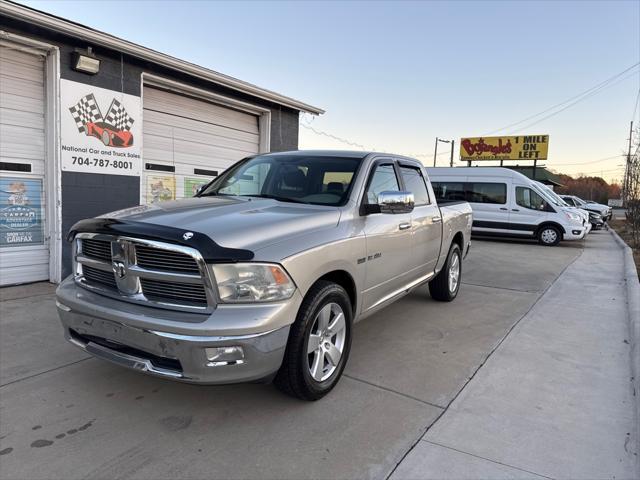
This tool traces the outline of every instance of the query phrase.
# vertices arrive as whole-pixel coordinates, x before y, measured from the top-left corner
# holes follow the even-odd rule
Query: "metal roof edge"
[[[187,73],[192,76],[216,83],[249,95],[297,110],[317,115],[325,113],[322,109],[226,75],[162,53],[65,19],[28,7],[5,0],[0,0],[0,13],[12,18],[25,21],[38,26],[81,39],[130,55],[137,58]]]

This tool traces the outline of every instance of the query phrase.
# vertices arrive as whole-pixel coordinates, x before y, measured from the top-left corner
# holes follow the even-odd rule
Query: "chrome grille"
[[[199,274],[199,268],[194,258],[188,255],[173,251],[162,250],[142,245],[136,245],[135,249],[136,253],[136,264],[144,268],[163,271],[173,271]]]
[[[82,242],[82,253],[86,256],[92,258],[106,261],[111,262],[111,242],[109,241],[90,239],[84,239]]]
[[[74,242],[74,265],[75,279],[78,284],[88,289],[104,295],[135,303],[151,305],[162,308],[209,313],[215,306],[215,295],[206,264],[197,250],[188,247],[150,240],[89,233],[79,233]]]
[[[142,292],[148,298],[169,299],[181,301],[187,301],[199,304],[207,304],[207,299],[205,290],[203,285],[191,284],[183,284],[145,279],[141,279]]]
[[[82,269],[84,277],[90,281],[99,284],[107,286],[113,289],[113,290],[117,290],[117,285],[114,273],[105,271],[85,265]]]

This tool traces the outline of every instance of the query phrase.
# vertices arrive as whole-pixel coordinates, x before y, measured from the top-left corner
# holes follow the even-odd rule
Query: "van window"
[[[374,205],[378,203],[378,194],[384,191],[400,191],[399,184],[396,177],[394,168],[392,164],[380,164],[375,167],[375,171],[372,178],[369,186],[367,190],[367,203]]]
[[[402,165],[400,168],[404,184],[406,190],[412,192],[414,196],[415,206],[425,205],[429,204],[429,197],[424,179],[419,169]]]
[[[437,200],[456,201],[462,200],[462,201],[466,200],[465,191],[465,184],[461,182],[432,182],[432,186]]]
[[[505,183],[469,183],[469,190],[470,196],[468,200],[469,202],[495,204],[506,204],[506,194],[507,188]]]
[[[531,189],[526,187],[521,187],[517,186],[516,189],[516,203],[520,206],[530,209],[541,211],[545,211],[548,209],[548,205],[545,199],[537,193]]]

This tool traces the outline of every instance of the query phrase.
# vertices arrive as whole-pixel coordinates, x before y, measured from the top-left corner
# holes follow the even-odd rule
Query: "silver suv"
[[[389,154],[353,152],[300,151],[260,155],[239,161],[191,198],[132,208],[76,223],[68,234],[73,246],[73,273],[57,289],[57,305],[67,340],[95,356],[135,370],[170,379],[207,384],[273,380],[285,392],[310,401],[323,397],[336,385],[348,360],[354,323],[376,312],[428,281],[432,299],[451,302],[460,288],[462,259],[468,250],[472,223],[471,208],[465,201],[438,206],[424,167],[416,160]]]

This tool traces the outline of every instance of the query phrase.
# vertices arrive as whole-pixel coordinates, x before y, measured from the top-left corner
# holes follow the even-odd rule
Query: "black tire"
[[[442,269],[429,284],[429,290],[432,298],[438,301],[449,302],[455,299],[459,290],[462,278],[462,260],[461,249],[457,243],[453,243],[449,250],[446,261]],[[457,259],[457,263],[459,270],[458,280],[454,288],[450,288],[449,275],[455,257]]]
[[[560,230],[556,227],[552,225],[546,225],[541,227],[537,235],[539,243],[545,246],[556,246],[561,241],[562,237]]]
[[[308,401],[315,401],[326,395],[334,388],[341,376],[349,356],[351,344],[352,320],[352,308],[350,299],[346,291],[338,284],[327,281],[318,281],[309,291],[303,301],[295,321],[291,327],[282,365],[275,378],[274,383],[280,390],[289,395]],[[341,357],[330,376],[322,381],[315,380],[310,371],[309,361],[312,354],[307,353],[308,349],[309,338],[320,310],[332,303],[338,304],[342,310],[345,322],[345,333],[344,344]]]

